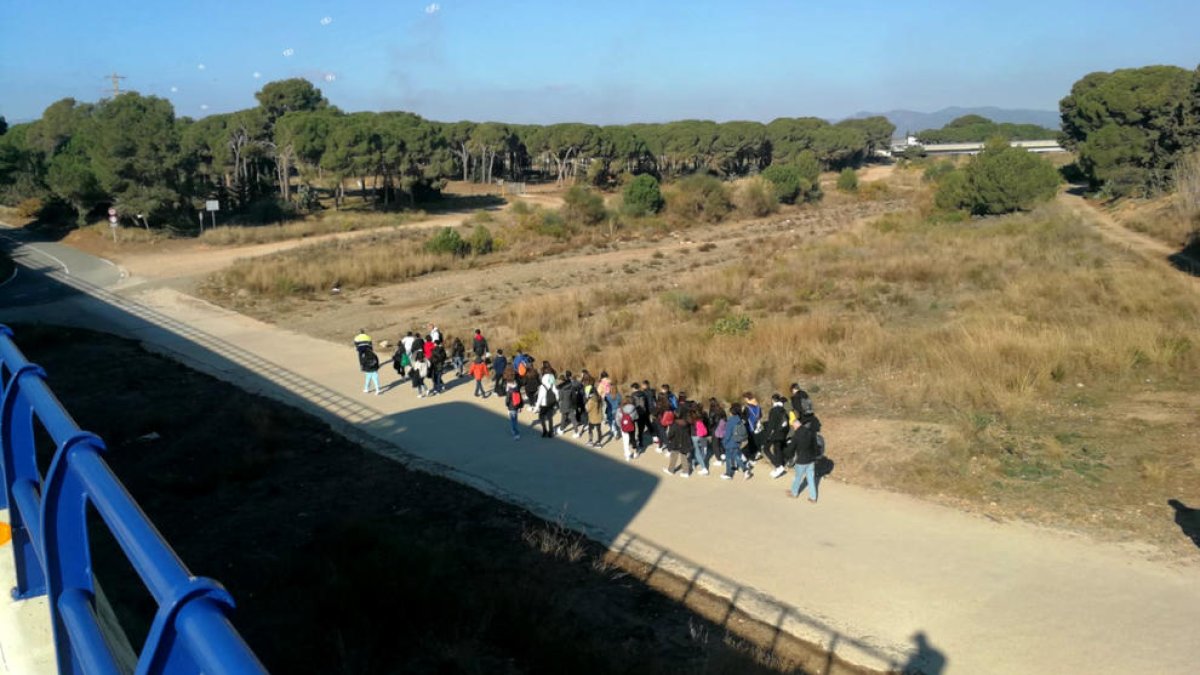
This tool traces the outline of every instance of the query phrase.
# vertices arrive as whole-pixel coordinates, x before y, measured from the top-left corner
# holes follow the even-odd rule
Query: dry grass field
[[[785,210],[767,221],[724,223],[667,234],[657,227],[557,238],[541,235],[511,219],[487,223],[506,248],[488,257],[457,259],[422,253],[415,240],[361,249],[314,248],[236,266],[219,282],[225,291],[255,283],[253,313],[327,337],[365,325],[385,335],[423,323],[387,315],[434,318],[452,335],[483,326],[496,346],[521,347],[564,368],[607,369],[621,383],[647,378],[699,396],[729,399],[750,388],[763,398],[797,380],[815,394],[838,466],[836,478],[905,492],[989,513],[1177,547],[1178,537],[1166,500],[1189,495],[1200,478],[1197,337],[1200,303],[1191,279],[1106,243],[1079,212],[1054,202],[1026,215],[960,220],[932,215],[917,168],[882,176],[866,196],[830,195],[822,205]],[[268,308],[270,295],[295,291],[276,286],[310,268],[314,297]],[[362,299],[320,297],[322,286],[334,278],[363,284]],[[246,309],[227,292],[213,298]]]

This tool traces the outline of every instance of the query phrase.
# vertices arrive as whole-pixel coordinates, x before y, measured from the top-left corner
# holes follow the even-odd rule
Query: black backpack
[[[370,347],[359,349],[358,353],[360,366],[365,371],[373,371],[379,369],[379,361],[378,357]]]
[[[547,408],[554,408],[557,406],[558,400],[553,386],[541,385],[546,389],[545,406]]]

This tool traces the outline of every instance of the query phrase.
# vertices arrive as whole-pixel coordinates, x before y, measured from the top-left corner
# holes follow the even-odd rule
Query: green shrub
[[[495,244],[493,236],[489,229],[481,224],[477,224],[472,231],[467,241],[467,244],[471,252],[475,255],[482,255],[490,253],[494,250]]]
[[[996,139],[989,143],[985,150],[971,160],[963,170],[947,173],[939,185],[935,200],[937,206],[948,209],[965,209],[976,215],[990,215],[1030,209],[1037,203],[1054,198],[1061,180],[1058,171],[1044,158],[1020,148],[1010,147],[1007,141]]]
[[[270,198],[258,200],[249,204],[243,212],[234,217],[234,222],[253,225],[261,225],[279,223],[295,219],[299,216],[297,208],[294,204],[277,199]]]
[[[624,209],[627,214],[634,216],[645,216],[654,214],[661,210],[664,202],[657,179],[653,176],[648,174],[640,174],[635,177],[627,184],[623,194]]]
[[[741,335],[749,332],[753,324],[752,320],[747,315],[734,315],[720,318],[714,323],[713,332],[720,335]]]
[[[922,178],[924,182],[931,182],[935,183],[939,182],[941,178],[955,170],[955,166],[953,162],[949,160],[942,160],[929,165],[925,168]]]
[[[426,250],[433,253],[450,254],[459,256],[466,255],[469,251],[469,246],[461,237],[457,231],[449,227],[444,227],[426,241],[424,246]]]
[[[756,177],[743,183],[738,190],[736,198],[738,208],[747,215],[754,217],[762,217],[770,214],[778,210],[779,200],[771,183],[760,177]]]
[[[667,211],[675,220],[687,223],[698,221],[713,223],[721,221],[733,208],[726,185],[711,175],[696,174],[685,178],[677,182],[666,200]]]
[[[849,193],[858,191],[858,179],[857,174],[853,168],[846,167],[839,175],[836,186],[839,191]]]
[[[553,237],[557,239],[564,239],[570,236],[572,231],[563,217],[558,211],[543,211],[532,219],[532,224],[533,230],[540,235]]]
[[[562,209],[562,214],[567,223],[587,226],[594,226],[604,221],[607,215],[602,197],[591,190],[583,186],[576,185],[569,189],[564,197],[564,205]]]
[[[790,204],[800,201],[817,201],[821,196],[819,184],[820,165],[815,155],[810,151],[803,151],[792,164],[773,164],[762,172],[762,177],[773,184],[777,196],[780,202]]]

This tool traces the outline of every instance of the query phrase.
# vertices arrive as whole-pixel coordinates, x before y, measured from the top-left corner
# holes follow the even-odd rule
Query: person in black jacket
[[[446,351],[440,342],[435,342],[430,358],[430,371],[432,379],[432,387],[431,394],[435,395],[444,392],[444,383],[442,375],[447,359]]]
[[[812,430],[811,425],[803,424],[798,420],[792,423],[793,433],[788,445],[790,451],[795,459],[795,477],[791,488],[787,491],[789,496],[798,498],[803,485],[807,482],[808,490],[808,501],[815,504],[817,500],[817,489],[815,467],[818,456],[816,440],[816,433]]]
[[[764,442],[763,453],[771,464],[775,467],[771,473],[771,478],[778,478],[787,472],[787,453],[786,444],[788,433],[788,414],[784,406],[784,397],[777,393],[772,395],[772,406],[768,414],[763,430]]]
[[[686,478],[690,477],[692,469],[690,457],[692,451],[691,436],[686,422],[681,416],[674,419],[665,431],[666,438],[665,442],[669,451],[669,465],[662,470],[669,475],[678,472],[681,477]]]
[[[813,403],[811,398],[807,392],[800,388],[799,382],[791,384],[791,393],[790,404],[795,417],[803,423],[809,418],[815,417]]]
[[[455,369],[457,378],[462,378],[465,373],[464,369],[465,365],[465,347],[461,340],[456,337],[452,345],[451,352],[451,358]]]
[[[557,431],[557,435],[564,435],[568,430],[568,423],[574,428],[575,420],[574,390],[577,384],[572,378],[572,371],[565,371],[562,378],[557,383],[557,405],[560,416],[560,421]],[[576,438],[580,435],[576,429]]]

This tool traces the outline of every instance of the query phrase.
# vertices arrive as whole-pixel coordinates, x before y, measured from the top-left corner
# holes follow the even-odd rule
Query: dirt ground
[[[238,389],[141,349],[137,343],[91,332],[19,326],[19,345],[50,373],[51,386],[82,427],[99,433],[109,445],[109,463],[192,571],[222,581],[239,603],[235,624],[270,670],[281,673],[769,673],[857,673],[818,650],[755,622],[681,580],[608,553],[603,547],[455,482],[413,471],[354,445],[299,411]],[[153,602],[102,527],[93,526],[94,567],[134,645],[141,643],[153,614]]]

